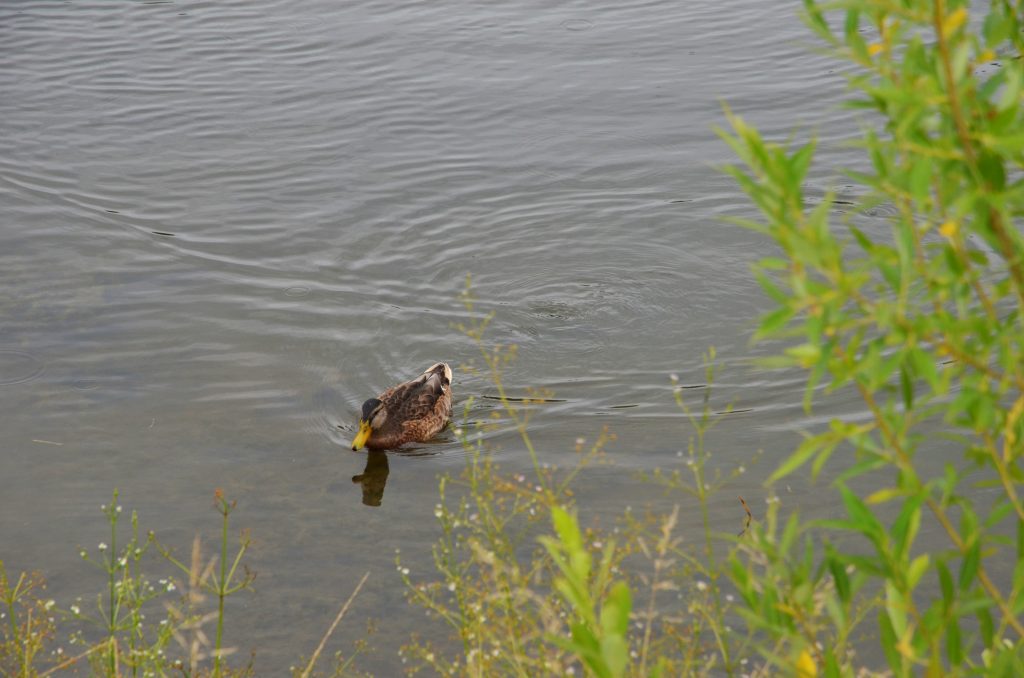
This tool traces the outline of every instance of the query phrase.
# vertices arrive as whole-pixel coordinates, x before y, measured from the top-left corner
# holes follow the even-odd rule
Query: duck
[[[441,361],[432,365],[418,377],[389,388],[375,398],[367,399],[362,405],[358,431],[350,445],[354,452],[365,446],[371,450],[378,450],[395,448],[410,442],[425,442],[443,430],[451,418],[452,404],[452,392],[451,385],[453,373],[449,365]]]

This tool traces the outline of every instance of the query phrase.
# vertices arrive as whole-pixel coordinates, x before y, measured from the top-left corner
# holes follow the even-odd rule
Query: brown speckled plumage
[[[418,377],[388,389],[378,396],[387,412],[386,420],[381,428],[372,432],[365,445],[371,449],[382,449],[398,447],[406,443],[427,441],[444,429],[450,419],[452,406],[451,378],[453,373],[446,363],[436,363]]]

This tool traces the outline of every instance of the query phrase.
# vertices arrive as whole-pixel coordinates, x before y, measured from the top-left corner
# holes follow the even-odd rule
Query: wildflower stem
[[[308,678],[312,671],[316,662],[323,650],[328,640],[333,633],[335,629],[345,615],[350,605],[358,594],[370,574],[368,570],[363,576],[357,585],[339,611],[330,627],[324,635],[309,661],[305,669],[301,675],[301,678]]]

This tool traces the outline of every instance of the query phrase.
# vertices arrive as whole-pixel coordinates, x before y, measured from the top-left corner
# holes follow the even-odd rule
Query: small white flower
[[[107,508],[106,504],[101,504],[101,511],[105,511],[104,512],[108,509]]]
[[[55,604],[55,600],[51,599],[47,600],[43,608],[47,611],[51,610],[54,606]]]
[[[106,550],[108,548],[107,547],[106,543],[102,542],[98,543],[98,548],[101,552]]]
[[[734,602],[734,596],[731,594],[726,594],[725,598],[727,602]]]
[[[120,514],[122,511],[122,506],[120,505],[119,504],[116,508],[116,512]]]
[[[585,442],[585,438],[583,437],[577,437],[576,440],[576,445],[578,446],[582,446]]]
[[[434,654],[432,653],[427,653],[425,656],[425,660],[428,662],[433,662],[435,658]]]
[[[410,572],[409,568],[405,567],[404,566],[401,570],[402,574],[407,576],[408,574],[409,576]]]
[[[168,582],[166,586],[166,591],[168,592],[172,592],[176,590],[176,585],[172,582]]]
[[[456,586],[454,582],[450,582],[447,587],[450,592],[454,592],[456,590]]]
[[[699,591],[706,591],[708,587],[707,583],[701,580],[696,581],[696,586]]]
[[[454,433],[456,437],[460,437],[464,434],[462,428],[458,427],[454,430]]]
[[[80,610],[79,606],[75,605],[71,605],[73,606],[70,606],[70,610],[74,615],[78,615],[80,614]]]

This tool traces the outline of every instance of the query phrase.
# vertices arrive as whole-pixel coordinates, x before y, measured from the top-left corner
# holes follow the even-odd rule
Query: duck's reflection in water
[[[387,453],[383,451],[369,451],[363,473],[352,477],[352,482],[362,486],[362,501],[364,505],[376,507],[381,505],[385,487],[389,472],[389,466]]]

